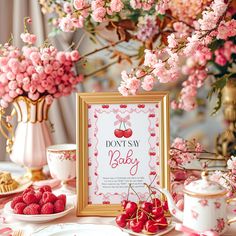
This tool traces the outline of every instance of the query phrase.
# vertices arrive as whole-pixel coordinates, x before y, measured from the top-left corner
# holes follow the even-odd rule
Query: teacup
[[[62,181],[64,183],[68,180],[72,179],[76,177],[76,145],[74,144],[60,144],[56,145],[50,146],[47,149],[47,160],[51,176]]]

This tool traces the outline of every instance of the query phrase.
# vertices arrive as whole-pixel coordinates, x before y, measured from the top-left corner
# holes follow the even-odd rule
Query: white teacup
[[[65,185],[66,181],[67,181],[76,177],[76,145],[74,144],[60,144],[56,145],[50,146],[47,149],[47,160],[51,176],[62,181]]]

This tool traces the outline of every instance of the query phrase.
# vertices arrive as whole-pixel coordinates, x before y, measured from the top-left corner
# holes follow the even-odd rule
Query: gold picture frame
[[[154,104],[160,104],[160,121],[159,132],[160,136],[159,139],[161,144],[159,148],[160,160],[158,168],[160,168],[160,186],[164,188],[170,189],[170,171],[168,166],[169,152],[169,140],[170,136],[169,127],[169,96],[168,92],[150,92],[140,93],[134,96],[123,96],[116,92],[98,93],[78,93],[76,106],[77,110],[76,129],[77,155],[77,212],[76,211],[77,216],[116,216],[121,210],[120,204],[89,204],[89,156],[88,158],[89,150],[88,151],[89,143],[89,109],[93,106],[100,105],[106,107],[101,104],[111,104],[111,106],[126,104],[128,106],[132,106],[138,104],[146,104],[151,106]]]

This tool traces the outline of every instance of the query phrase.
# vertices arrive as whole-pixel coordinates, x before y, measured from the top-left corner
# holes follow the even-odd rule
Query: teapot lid
[[[194,196],[197,197],[218,197],[226,195],[227,191],[223,186],[218,183],[214,181],[209,180],[207,171],[203,171],[201,175],[202,178],[196,181],[191,182],[190,184],[186,185],[183,191],[188,195]]]

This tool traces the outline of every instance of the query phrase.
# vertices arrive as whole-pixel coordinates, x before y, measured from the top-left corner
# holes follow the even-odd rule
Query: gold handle
[[[232,223],[236,222],[236,217],[233,218],[228,220],[227,223],[229,225]],[[226,201],[228,205],[229,204],[232,202],[235,202],[236,200],[236,198],[233,198],[229,199]]]
[[[5,115],[5,109],[1,107],[0,108],[0,131],[4,138],[5,137],[7,139],[6,146],[6,152],[10,154],[12,151],[14,135],[14,132],[12,124],[7,121]],[[15,113],[15,109],[13,109],[11,115],[12,117]]]
[[[236,198],[232,198],[230,199],[229,199],[226,201],[228,205],[229,204],[232,202],[236,202]]]
[[[228,220],[227,223],[229,225],[232,223],[236,222],[236,217],[233,218]]]

